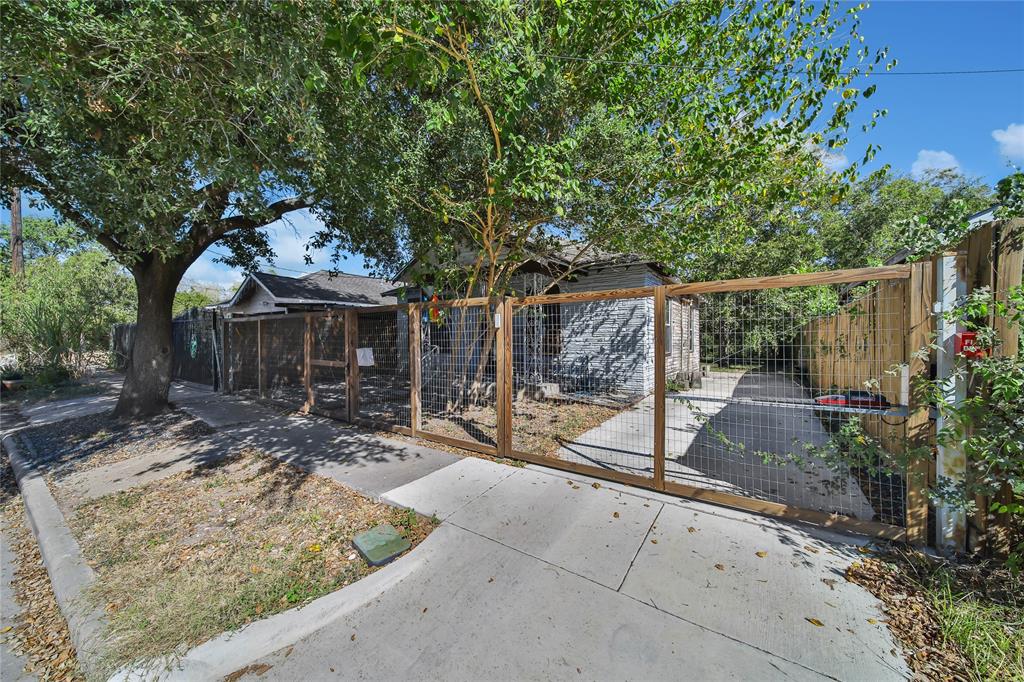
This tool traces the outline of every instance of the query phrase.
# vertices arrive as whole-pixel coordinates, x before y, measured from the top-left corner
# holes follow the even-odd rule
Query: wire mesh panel
[[[227,370],[227,388],[229,392],[237,393],[245,397],[257,398],[260,384],[259,371],[259,349],[257,321],[231,321],[227,326],[228,339],[226,364]]]
[[[489,446],[496,446],[497,430],[496,387],[496,356],[499,337],[495,328],[493,307],[484,305],[446,307],[440,305],[422,309],[421,325],[421,431]]]
[[[871,288],[823,286],[706,294],[667,300],[665,321],[666,387],[666,481],[809,509],[895,525],[904,524],[905,485],[897,457],[906,416],[904,281],[884,281]]]
[[[410,426],[410,376],[408,322],[408,313],[404,310],[380,312],[359,312],[357,318],[358,339],[357,356],[359,367],[359,392],[358,417],[372,421],[402,426]]]
[[[173,355],[172,376],[176,379],[180,379],[213,386],[215,365],[214,356],[214,325],[211,319],[196,319],[194,320],[175,320],[172,326],[172,339]]]
[[[301,317],[264,318],[262,322],[262,336],[260,340],[263,368],[263,398],[285,406],[297,409],[306,403],[306,394],[304,382],[304,344],[305,318]]]
[[[645,297],[583,302],[558,302],[523,305],[514,309],[512,333],[512,438],[513,450],[645,477],[654,476],[654,319],[653,298]]]
[[[313,412],[336,418],[347,418],[346,373],[346,352],[344,319],[342,315],[321,316],[312,319],[313,333],[312,356],[310,362],[313,397]]]

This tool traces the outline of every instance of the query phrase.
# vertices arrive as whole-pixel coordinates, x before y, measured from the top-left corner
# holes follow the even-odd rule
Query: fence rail
[[[906,362],[909,265],[864,270],[592,292],[389,305],[225,321],[223,383],[225,390],[314,413],[501,457],[511,457],[651,489],[893,538],[907,536],[909,479],[901,475],[885,478],[862,468],[826,461],[846,419],[875,424],[888,417],[907,420],[907,406],[886,371],[889,363]],[[873,381],[896,398],[889,407],[824,407],[813,400],[824,385],[852,389]],[[844,358],[846,375],[826,368],[842,337],[859,336],[860,349]],[[878,283],[874,297],[842,304],[843,284]],[[855,305],[867,309],[866,321],[836,322]],[[827,331],[836,325],[846,325],[842,334]]]

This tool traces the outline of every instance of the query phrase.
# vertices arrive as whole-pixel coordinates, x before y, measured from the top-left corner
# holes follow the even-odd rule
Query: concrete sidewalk
[[[846,566],[861,556],[862,543],[846,536],[537,467],[518,468],[381,438],[324,419],[286,415],[267,407],[188,388],[176,387],[176,404],[218,429],[212,440],[255,447],[392,503],[444,521],[420,547],[365,580],[313,602],[223,635],[188,652],[166,676],[181,679],[217,679],[236,673],[233,679],[574,679],[782,679],[895,680],[909,677],[873,596],[843,578]],[[153,463],[143,461],[116,473],[118,478],[148,475]],[[67,414],[66,406],[53,405],[57,414]]]
[[[383,495],[386,500],[445,520],[426,543],[393,568],[400,572],[387,589],[303,623],[308,632],[291,638],[284,620],[277,626],[279,650],[253,661],[238,653],[246,647],[247,631],[201,646],[203,661],[234,662],[246,679],[542,679],[794,679],[895,680],[909,677],[872,595],[843,579],[846,566],[861,556],[861,544],[848,537],[639,491],[627,491],[546,470],[524,469],[468,458]]]

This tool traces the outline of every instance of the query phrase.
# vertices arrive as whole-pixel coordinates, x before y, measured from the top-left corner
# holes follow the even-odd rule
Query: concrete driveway
[[[751,371],[747,372],[715,372],[704,378],[702,388],[666,395],[666,480],[794,506],[872,520],[877,514],[852,475],[831,470],[823,461],[807,454],[804,444],[822,446],[830,437],[811,408],[795,403],[811,397],[808,391],[784,372]],[[560,459],[641,475],[653,476],[654,396],[650,397],[564,445],[558,452]],[[789,461],[766,463],[761,453]],[[794,463],[792,455],[799,455],[803,461]]]
[[[187,656],[180,677],[215,677],[237,671],[243,679],[276,680],[314,679],[451,680],[512,679],[718,679],[879,680],[906,679],[907,674],[872,595],[843,579],[845,567],[860,556],[859,544],[845,537],[654,494],[644,494],[546,470],[523,469],[469,457],[383,495],[385,499],[444,520],[418,549],[368,579],[306,607],[271,618],[198,647]],[[241,653],[265,650],[255,661]]]

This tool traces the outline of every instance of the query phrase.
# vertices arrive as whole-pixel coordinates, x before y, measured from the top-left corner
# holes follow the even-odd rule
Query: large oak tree
[[[527,251],[554,250],[567,237],[584,247],[637,250],[669,262],[705,235],[706,217],[755,200],[769,202],[807,192],[819,145],[843,145],[853,111],[873,89],[858,89],[857,80],[885,58],[862,47],[855,7],[776,0],[435,2],[270,2],[266,0],[214,0],[202,3],[127,2],[25,3],[4,0],[0,149],[3,154],[1,193],[16,185],[34,192],[105,247],[134,275],[139,291],[139,327],[117,412],[136,415],[163,409],[170,379],[171,301],[185,269],[218,241],[232,250],[230,262],[249,267],[272,254],[262,227],[295,209],[312,208],[326,223],[313,243],[361,252],[386,272],[412,256],[433,255],[431,280],[449,282],[467,292],[503,293]]]
[[[372,139],[383,131],[370,124],[375,100],[371,88],[349,88],[345,60],[334,50],[323,47],[330,20],[327,3],[280,3],[222,0],[174,3],[145,0],[130,2],[29,3],[4,0],[2,10],[3,69],[0,93],[2,171],[1,194],[16,186],[31,191],[109,251],[135,277],[138,293],[138,329],[116,413],[123,415],[149,414],[166,408],[171,368],[171,311],[175,291],[186,269],[211,245],[219,241],[231,250],[230,263],[252,268],[258,259],[273,257],[263,227],[296,209],[315,208],[352,190],[348,167],[371,168],[378,153]]]

